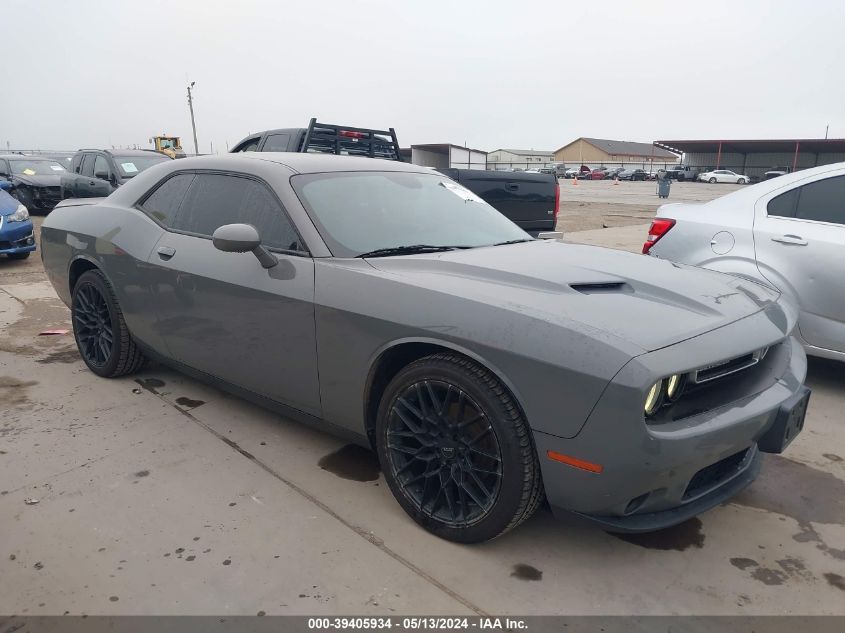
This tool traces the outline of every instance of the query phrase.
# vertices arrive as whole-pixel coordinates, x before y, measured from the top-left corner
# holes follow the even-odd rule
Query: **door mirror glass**
[[[108,181],[110,178],[108,171],[104,171],[100,170],[95,172],[94,175],[95,178]]]
[[[212,236],[212,240],[215,247],[220,251],[240,253],[252,251],[259,246],[261,242],[259,234],[256,228],[248,224],[229,224],[221,226],[215,230]]]
[[[7,180],[6,180],[2,177],[0,177],[0,190],[8,190],[13,188],[13,186],[11,182]]]

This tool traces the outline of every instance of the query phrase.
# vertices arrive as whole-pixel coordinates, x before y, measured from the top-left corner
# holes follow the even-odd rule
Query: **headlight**
[[[651,387],[646,396],[644,407],[644,414],[649,417],[655,414],[662,404],[663,392],[663,380],[659,380]]]
[[[685,375],[675,374],[666,379],[666,396],[669,401],[672,402],[676,401],[682,393],[685,382]]]
[[[17,207],[15,212],[7,217],[7,222],[21,222],[29,219],[29,214],[27,208],[23,204],[19,204]]]

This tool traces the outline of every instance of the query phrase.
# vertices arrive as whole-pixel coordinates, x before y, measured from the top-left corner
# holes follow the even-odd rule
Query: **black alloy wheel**
[[[495,502],[502,480],[502,455],[493,427],[477,403],[458,387],[445,381],[425,380],[408,385],[393,402],[387,431],[388,449],[392,470],[402,490],[422,513],[450,527],[466,527],[484,518]]]
[[[532,515],[543,498],[540,470],[531,432],[517,404],[502,383],[485,368],[459,354],[444,352],[422,358],[405,367],[390,381],[381,397],[376,425],[376,446],[384,475],[391,491],[405,511],[418,523],[437,536],[462,543],[473,543],[492,539],[515,527]]]
[[[82,359],[91,371],[102,377],[117,377],[134,372],[144,364],[145,358],[130,334],[111,285],[104,275],[99,270],[93,269],[82,274],[74,285],[72,292],[71,312],[74,335]]]
[[[114,346],[114,335],[111,316],[108,305],[100,290],[93,284],[89,282],[79,284],[75,294],[75,308],[73,314],[74,329],[79,346],[80,353],[87,364],[99,367],[104,367],[113,354]]]

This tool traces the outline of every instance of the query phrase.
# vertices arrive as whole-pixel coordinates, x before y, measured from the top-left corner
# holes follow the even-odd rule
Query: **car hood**
[[[626,341],[646,351],[653,351],[699,335],[765,310],[770,310],[786,335],[788,318],[778,304],[779,293],[749,280],[644,256],[611,249],[537,240],[521,244],[422,255],[368,259],[369,264],[382,272],[403,277],[409,283],[567,325],[578,323],[584,331],[600,331]]]
[[[60,186],[61,175],[32,175],[32,176],[23,174],[19,175],[15,174],[13,177],[15,184],[22,184],[37,187],[49,187]]]
[[[20,204],[20,202],[5,191],[0,188],[0,215],[4,216],[12,214],[16,212],[17,208]]]

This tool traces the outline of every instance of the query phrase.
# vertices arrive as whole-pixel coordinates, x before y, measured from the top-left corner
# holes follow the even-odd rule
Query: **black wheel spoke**
[[[108,363],[114,348],[115,337],[112,327],[110,310],[108,304],[98,288],[90,283],[85,283],[75,292],[72,316],[80,351],[87,363],[100,367]]]
[[[460,386],[432,378],[420,380],[409,385],[397,395],[391,406],[387,432],[387,448],[392,475],[405,496],[425,515],[451,527],[465,527],[483,520],[495,504],[502,483],[501,464],[501,451],[494,427],[481,408]]]

